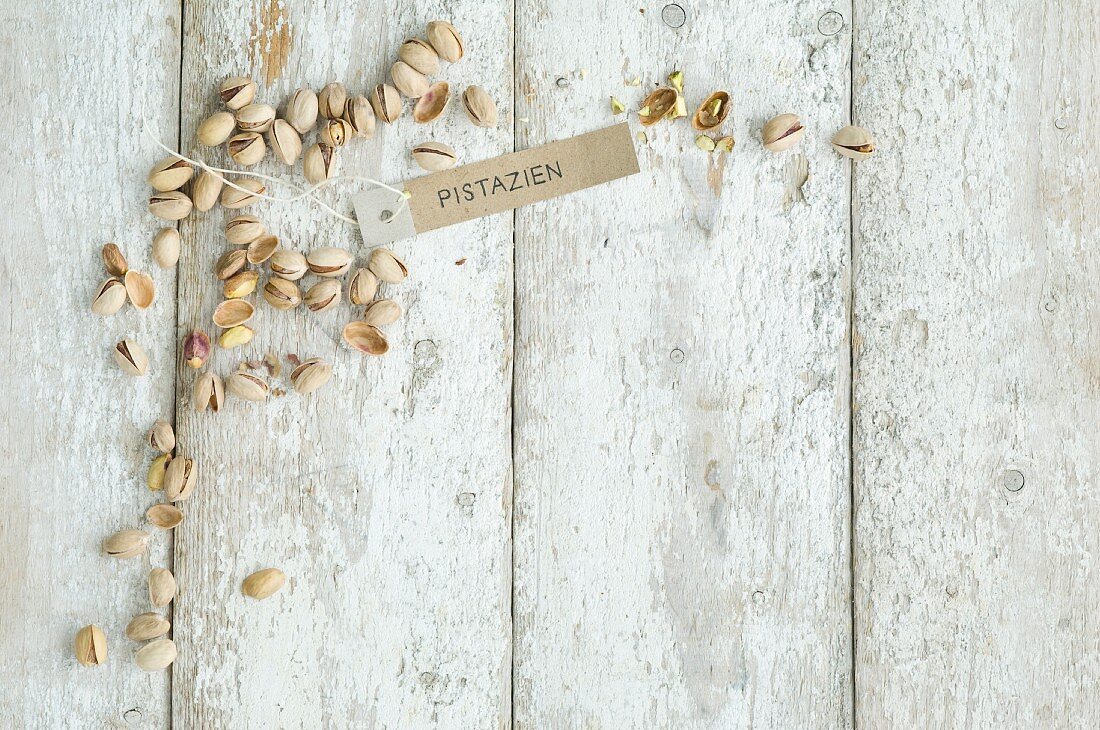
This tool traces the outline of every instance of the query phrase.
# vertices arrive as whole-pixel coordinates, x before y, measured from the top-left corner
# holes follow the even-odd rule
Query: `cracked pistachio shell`
[[[170,502],[183,501],[190,497],[196,487],[196,471],[193,459],[181,457],[177,457],[170,462],[165,479],[164,492]],[[218,381],[220,389],[220,377]]]
[[[343,330],[343,337],[346,343],[355,349],[370,355],[381,355],[388,351],[389,347],[387,339],[381,331],[375,326],[363,321],[354,321],[347,324]]]
[[[469,120],[478,127],[492,128],[497,125],[497,111],[496,106],[489,94],[480,86],[470,86],[463,92],[462,99],[463,107]]]
[[[177,589],[176,581],[170,570],[163,568],[153,568],[148,575],[148,591],[151,603],[156,607],[165,607],[174,599]]]
[[[334,247],[322,247],[309,252],[306,257],[307,264],[311,272],[319,276],[328,277],[339,277],[347,272],[353,259],[352,254],[345,249]]]
[[[163,670],[173,663],[177,657],[177,649],[172,639],[158,639],[142,646],[134,653],[134,660],[137,666],[148,672]]]
[[[172,458],[170,454],[162,454],[153,459],[147,472],[146,481],[146,485],[150,491],[160,491],[163,487],[168,465]]]
[[[147,520],[156,527],[163,529],[172,529],[182,523],[184,516],[182,510],[173,504],[165,503],[160,503],[152,506],[147,510],[146,515]]]
[[[439,57],[436,51],[428,42],[418,38],[412,38],[406,40],[398,49],[398,58],[422,74],[430,76],[438,73],[440,69]]]
[[[299,134],[290,123],[282,119],[276,119],[268,132],[268,142],[276,157],[285,164],[293,166],[301,154],[302,144]]]
[[[217,261],[215,265],[214,272],[218,279],[224,281],[244,270],[247,264],[247,254],[245,250],[239,249],[232,249],[224,253]]]
[[[321,126],[318,136],[320,143],[334,148],[341,147],[355,134],[351,124],[342,118],[327,119]]]
[[[292,385],[299,394],[308,394],[323,386],[330,379],[332,372],[332,365],[319,358],[312,358],[304,361],[292,371],[290,377]]]
[[[397,89],[387,84],[378,84],[372,91],[369,97],[372,108],[377,118],[386,123],[391,123],[401,116],[402,108],[402,101]]]
[[[122,559],[132,558],[141,555],[146,549],[150,536],[147,532],[135,529],[126,529],[115,533],[104,540],[103,547],[104,552],[109,556]]]
[[[239,299],[247,296],[254,292],[258,283],[259,275],[256,271],[247,270],[239,273],[226,280],[223,286],[223,295],[229,300]]]
[[[189,215],[193,207],[191,199],[185,194],[177,190],[173,190],[156,194],[150,197],[148,203],[148,211],[157,217],[166,220],[181,220]]]
[[[236,125],[243,132],[255,132],[262,133],[270,129],[276,117],[276,110],[270,105],[259,103],[251,103],[236,111]]]
[[[248,77],[237,76],[225,79],[219,86],[219,97],[223,104],[229,109],[236,111],[252,103],[258,89],[257,84]]]
[[[335,279],[323,279],[312,286],[307,290],[303,298],[303,302],[311,311],[318,312],[327,310],[339,304],[341,295],[341,283]]]
[[[153,303],[155,296],[155,286],[151,277],[146,273],[130,269],[124,277],[124,283],[128,298],[133,305],[140,309],[146,309]]]
[[[259,600],[266,599],[281,589],[285,583],[285,574],[277,568],[268,568],[256,572],[245,578],[242,584],[242,592],[247,596]]]
[[[376,122],[374,112],[367,97],[362,94],[347,100],[343,117],[350,127],[355,136],[369,139],[375,134]]]
[[[378,277],[366,268],[360,268],[355,271],[350,280],[348,289],[349,293],[349,301],[354,305],[363,305],[373,300],[378,288]]]
[[[148,442],[151,447],[163,454],[170,453],[175,446],[176,442],[172,426],[167,422],[163,420],[156,420],[148,435]]]
[[[236,121],[232,113],[223,111],[214,114],[201,121],[197,131],[198,142],[207,147],[216,147],[225,142],[233,132],[236,125]]]
[[[106,635],[97,625],[86,625],[77,632],[74,641],[74,652],[78,662],[84,666],[95,666],[101,664],[106,660],[107,652]]]
[[[280,249],[273,254],[268,262],[271,273],[281,278],[293,281],[299,280],[310,270],[305,256],[297,251],[285,249]]]
[[[194,172],[192,165],[186,161],[173,156],[160,161],[153,166],[148,175],[147,180],[151,187],[160,192],[165,192],[178,189],[190,180]]]
[[[417,123],[428,123],[439,117],[445,109],[449,100],[449,85],[444,81],[439,81],[431,85],[428,89],[418,100],[413,109],[412,116]]]
[[[258,402],[266,400],[269,390],[268,384],[261,378],[250,373],[242,372],[235,372],[226,379],[226,392],[244,400]]]
[[[130,621],[125,630],[125,635],[131,640],[140,642],[150,640],[166,634],[171,630],[171,622],[156,612],[146,612],[136,616]]]
[[[127,294],[124,284],[117,279],[111,278],[103,282],[98,289],[91,306],[92,312],[98,315],[105,316],[114,314],[120,310],[127,300]]]
[[[211,210],[218,201],[224,184],[224,179],[221,175],[210,170],[203,170],[192,184],[191,189],[192,198],[195,209],[203,212]]]
[[[211,347],[209,336],[203,330],[195,330],[185,337],[183,344],[183,358],[186,364],[193,368],[198,368],[202,366],[210,355]]]
[[[139,344],[131,339],[123,339],[116,344],[113,351],[116,362],[123,371],[132,376],[143,376],[147,372],[148,364],[148,357]]]
[[[224,385],[221,377],[215,373],[208,371],[199,375],[193,386],[192,403],[194,410],[201,412],[209,408],[215,412],[219,411],[224,401]],[[180,459],[176,459],[169,463],[168,471],[170,476],[173,464]]]
[[[380,299],[370,303],[366,308],[363,317],[363,321],[370,325],[377,327],[385,326],[397,321],[401,315],[401,306],[391,299]]]
[[[224,188],[221,195],[221,205],[228,209],[239,209],[252,204],[258,200],[260,195],[266,194],[266,186],[259,180],[251,178],[237,178],[229,182],[248,192],[244,192],[227,184]]]
[[[842,156],[856,160],[861,160],[871,156],[875,151],[875,142],[869,131],[857,126],[848,126],[841,129],[832,139],[832,147]]]
[[[241,132],[231,137],[226,144],[227,151],[231,158],[238,164],[246,167],[254,165],[262,160],[266,152],[266,147],[262,135],[256,132]]]
[[[123,277],[129,269],[127,261],[118,246],[113,243],[106,243],[101,250],[101,257],[108,273],[115,277]]]
[[[281,310],[290,310],[301,304],[301,297],[300,290],[294,282],[274,275],[266,283],[263,290],[263,298],[275,308]]]
[[[427,24],[426,34],[429,42],[440,58],[452,63],[461,59],[464,53],[464,45],[460,34],[453,25],[445,21],[432,21]]]
[[[456,153],[450,146],[440,142],[427,142],[416,145],[411,151],[411,156],[418,166],[427,171],[431,172],[440,171],[452,168],[456,163]]]
[[[174,267],[178,262],[180,251],[181,239],[177,228],[166,228],[159,229],[153,240],[152,249],[152,257],[159,267],[167,269]]]
[[[392,65],[390,73],[393,85],[399,92],[411,98],[418,98],[428,91],[429,85],[427,78],[421,73],[403,61],[399,60]]]
[[[332,146],[322,143],[317,143],[307,149],[303,158],[303,176],[312,184],[318,184],[331,177],[335,166],[335,151]]]
[[[304,134],[313,129],[316,123],[319,112],[319,106],[317,94],[310,88],[302,87],[293,92],[286,105],[286,119],[299,134]]]
[[[640,121],[643,126],[650,126],[665,118],[670,112],[674,112],[679,92],[670,87],[658,87],[647,96],[638,112]]]
[[[234,245],[247,245],[267,233],[266,226],[256,216],[244,214],[230,219],[225,225],[224,231],[227,241]]]
[[[254,307],[249,301],[242,299],[229,299],[220,303],[216,308],[212,316],[214,324],[222,328],[230,328],[244,323],[250,320],[254,313]]]
[[[692,126],[699,131],[708,131],[716,129],[725,121],[731,107],[729,94],[724,91],[716,91],[709,95],[698,108],[692,118]]]
[[[246,252],[246,258],[249,263],[253,265],[258,265],[267,261],[275,252],[278,248],[279,244],[279,240],[276,236],[270,235],[264,235],[249,243]]]
[[[321,116],[331,119],[340,117],[344,110],[347,97],[346,87],[341,82],[331,82],[323,87],[318,97],[318,110]]]
[[[254,336],[254,331],[250,328],[244,325],[237,325],[226,330],[220,335],[218,341],[220,346],[224,349],[232,349],[246,344],[252,340]]]
[[[771,119],[762,127],[761,138],[764,148],[770,151],[777,152],[789,149],[797,144],[805,134],[805,129],[801,123],[799,118],[796,114],[784,113]]]
[[[376,248],[371,253],[368,265],[369,270],[373,273],[382,281],[388,283],[401,283],[407,276],[408,270],[405,264],[395,255],[387,249],[381,248]]]

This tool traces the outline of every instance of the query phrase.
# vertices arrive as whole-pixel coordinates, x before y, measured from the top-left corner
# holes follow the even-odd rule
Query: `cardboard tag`
[[[639,172],[639,165],[628,125],[623,123],[614,126],[548,144],[410,180],[403,185],[409,196],[408,205],[401,208],[392,191],[378,188],[366,191],[354,197],[354,205],[364,240],[369,245],[377,245],[573,192]]]

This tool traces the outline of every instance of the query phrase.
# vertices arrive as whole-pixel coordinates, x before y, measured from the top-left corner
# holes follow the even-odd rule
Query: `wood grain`
[[[407,283],[383,288],[405,308],[405,317],[387,329],[392,349],[384,358],[366,358],[342,345],[340,330],[354,315],[349,304],[324,314],[277,312],[259,301],[254,344],[234,352],[218,351],[210,366],[224,376],[245,359],[272,353],[325,357],[336,367],[331,383],[308,398],[291,393],[262,405],[231,401],[221,413],[194,413],[186,399],[196,373],[181,369],[182,448],[199,460],[201,482],[177,544],[178,575],[185,589],[176,613],[181,656],[175,668],[173,714],[178,727],[504,727],[510,718],[510,429],[512,265],[510,216],[496,216],[396,245],[412,272]],[[213,87],[224,76],[245,73],[263,80],[260,98],[279,106],[297,85],[342,80],[357,94],[383,79],[403,38],[421,34],[434,11],[367,1],[319,8],[303,0],[263,5],[187,2],[183,105],[185,139],[190,140],[201,116],[215,111]],[[454,146],[465,162],[512,150],[512,129],[476,130],[454,102],[443,118],[424,128],[404,120],[340,151],[340,173],[376,176],[391,183],[418,174],[406,154],[413,144],[438,136]],[[485,86],[505,111],[512,107],[510,3],[462,1],[447,9],[468,40],[465,59],[442,70],[455,92],[474,82]],[[181,263],[180,336],[194,326],[205,326],[221,294],[209,267],[226,246],[221,227],[229,215],[219,209],[184,226],[187,254]],[[323,245],[348,246],[365,266],[359,233],[307,205],[254,207],[284,245],[304,251]],[[286,589],[260,604],[241,596],[240,583],[253,569],[277,565],[289,576]],[[353,186],[335,189],[330,200],[349,213]],[[290,172],[270,159],[256,169],[284,176]]]
[[[695,148],[690,125],[659,123],[638,147],[643,174],[582,194],[517,210],[516,258],[517,297],[515,559],[516,727],[838,727],[850,722],[848,491],[848,346],[847,341],[848,167],[829,150],[826,134],[847,120],[849,34],[823,37],[815,26],[827,3],[783,1],[740,13],[720,5],[691,7],[688,24],[675,32],[662,23],[658,9],[548,0],[522,3],[517,22],[518,143],[525,147],[611,124],[608,96],[614,94],[638,110],[647,87],[682,67],[690,110],[716,88],[729,90],[737,102],[728,128],[739,141],[734,155],[708,155]],[[774,154],[762,150],[757,132],[769,117],[789,110],[803,114],[810,129],[797,152]],[[623,85],[637,75],[641,88]]]
[[[1095,428],[1100,411],[1097,340],[1100,330],[1095,190],[1100,158],[1094,143],[1100,72],[1100,8],[1091,3],[929,3],[920,11],[896,1],[857,3],[855,120],[877,133],[881,152],[855,172],[857,354],[855,379],[856,607],[858,722],[859,727],[1096,727],[1100,718],[1094,687],[1100,667],[1100,646],[1094,626],[1100,584],[1090,565],[1100,546],[1095,476],[1100,460]]]
[[[160,532],[146,557],[122,562],[102,555],[101,540],[118,529],[142,527],[144,510],[156,501],[143,484],[151,453],[143,437],[156,418],[172,418],[174,272],[154,269],[149,244],[160,223],[145,211],[147,170],[157,158],[141,149],[138,113],[143,107],[152,129],[173,142],[177,135],[177,88],[180,27],[177,3],[156,2],[139,5],[85,0],[67,3],[63,13],[44,5],[5,3],[0,12],[2,154],[6,164],[0,187],[5,212],[0,221],[0,280],[6,324],[0,344],[6,357],[0,380],[3,394],[0,523],[0,725],[23,728],[113,727],[133,723],[150,728],[167,726],[168,674],[147,675],[132,663],[133,644],[122,633],[131,615],[149,610],[145,572],[169,559],[168,535]],[[105,274],[98,252],[106,241],[116,241],[134,268],[151,273],[159,293],[153,306],[143,312],[131,307],[104,319],[90,312],[91,300]],[[75,631],[92,622],[107,633],[108,659],[103,667],[81,667],[72,656]],[[120,372],[110,352],[115,343],[126,335],[137,340],[151,356],[150,372],[141,379]]]

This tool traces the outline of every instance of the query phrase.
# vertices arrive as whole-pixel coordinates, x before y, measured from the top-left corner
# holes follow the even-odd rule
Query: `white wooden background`
[[[0,527],[0,725],[23,728],[495,728],[1094,727],[1100,724],[1097,553],[1100,383],[1097,227],[1100,7],[1082,0],[688,2],[682,28],[662,22],[664,4],[535,0],[458,0],[448,3],[56,0],[0,5],[3,240],[0,273],[5,299]],[[209,269],[224,247],[221,208],[185,220],[179,269],[156,270],[148,251],[157,222],[144,211],[146,169],[161,156],[140,134],[140,113],[157,138],[188,151],[221,77],[251,73],[273,105],[299,85],[342,80],[357,94],[383,78],[400,42],[441,16],[465,33],[468,56],[443,72],[454,88],[483,84],[502,110],[496,130],[473,129],[455,105],[426,131],[407,120],[349,148],[341,169],[395,181],[417,174],[405,152],[431,134],[473,161],[608,125],[610,93],[636,107],[644,84],[683,68],[689,105],[719,87],[732,92],[734,153],[707,157],[685,127],[656,126],[639,152],[643,173],[626,181],[398,243],[413,276],[390,292],[406,309],[383,359],[364,359],[338,343],[349,310],[291,317],[259,305],[255,346],[213,359],[220,372],[268,350],[329,357],[336,374],[314,397],[231,404],[217,415],[189,410],[193,370],[176,365],[179,337],[206,321],[220,294]],[[156,417],[175,420],[180,450],[198,460],[201,484],[173,541],[161,532],[142,561],[112,561],[98,551],[104,535],[139,524],[147,506],[145,432]],[[146,674],[133,666],[124,624],[147,607],[144,576],[151,566],[173,567],[182,588],[171,614],[180,655],[171,672]],[[156,305],[100,320],[87,307],[101,276],[98,248],[116,240],[135,267],[155,273]],[[308,208],[256,208],[286,243],[359,247],[357,235]],[[809,130],[797,150],[775,156],[759,146],[761,123],[786,110],[801,114]],[[856,167],[832,153],[827,139],[850,119],[873,131],[881,151]],[[70,652],[74,631],[92,621],[108,632],[108,665],[80,668]],[[131,380],[116,369],[108,350],[124,334],[138,338],[153,359],[149,377]],[[261,604],[240,596],[241,578],[270,564],[288,572],[287,588]]]

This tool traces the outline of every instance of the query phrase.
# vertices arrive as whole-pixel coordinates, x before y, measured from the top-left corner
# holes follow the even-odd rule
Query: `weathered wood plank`
[[[336,366],[331,384],[306,399],[292,393],[261,406],[233,400],[220,414],[192,412],[184,396],[178,402],[182,444],[201,464],[200,486],[177,544],[178,574],[185,591],[176,613],[181,657],[176,666],[173,711],[179,727],[487,727],[507,724],[510,714],[510,524],[511,218],[500,216],[397,244],[412,273],[405,285],[383,288],[406,308],[406,317],[388,329],[393,350],[382,359],[367,359],[343,347],[339,330],[353,315],[349,305],[328,313],[279,313],[259,301],[254,345],[233,352],[217,351],[212,367],[225,375],[241,360],[272,352],[326,357]],[[261,81],[261,99],[279,105],[296,85],[342,80],[357,94],[384,77],[403,38],[423,33],[429,10],[365,0],[322,9],[303,1],[241,5],[199,1],[186,3],[184,133],[189,141],[200,117],[215,110],[213,87],[223,76],[248,72]],[[340,173],[372,175],[391,182],[417,174],[406,153],[413,143],[436,137],[453,145],[467,161],[513,149],[510,124],[489,132],[472,127],[454,102],[443,119],[423,128],[409,118],[341,151]],[[467,57],[442,72],[456,91],[473,82],[489,88],[505,111],[511,107],[510,3],[462,1],[447,9],[467,39]],[[181,266],[180,334],[207,322],[220,294],[210,267],[226,246],[221,227],[229,215],[219,209],[185,228],[189,253]],[[261,203],[255,210],[290,247],[348,246],[365,266],[359,233],[303,205],[283,208]],[[288,586],[272,599],[256,604],[240,595],[240,582],[252,569],[278,565],[288,574]],[[269,159],[258,170],[284,176],[287,170]],[[182,372],[181,396],[187,395],[195,373]],[[332,196],[350,213],[350,189]]]
[[[1095,184],[1100,166],[1094,121],[1100,111],[1100,7],[1089,3],[1024,2],[926,3],[916,13],[910,2],[857,2],[855,120],[877,133],[882,152],[855,173],[857,358],[855,383],[856,611],[858,726],[865,727],[1096,727],[1100,722],[1095,680],[1100,664],[1100,644],[1093,626],[1100,584],[1089,565],[1100,547],[1100,519],[1093,482],[1100,455],[1094,427],[1100,414],[1096,341],[1100,331]]]
[[[645,89],[678,66],[685,71],[689,108],[717,87],[730,90],[735,103],[730,128],[739,141],[733,155],[709,157],[694,147],[694,134],[685,122],[655,126],[640,149],[641,176],[517,212],[516,507],[515,511],[516,721],[518,727],[838,727],[850,722],[848,503],[848,359],[846,297],[848,250],[848,168],[828,147],[828,133],[847,120],[850,43],[845,30],[826,38],[816,25],[828,2],[691,5],[686,26],[674,31],[662,23],[659,9],[547,0],[521,3],[517,26],[519,142],[524,147],[610,124],[609,93],[638,108]],[[758,130],[772,114],[801,112],[810,130],[798,151],[777,155],[762,150]],[[641,89],[622,84],[636,75]]]
[[[144,577],[151,566],[163,566],[170,555],[168,535],[159,533],[149,553],[141,559],[118,561],[103,556],[100,542],[115,529],[142,527],[144,510],[155,501],[143,484],[150,453],[143,436],[155,419],[172,417],[174,272],[156,269],[149,258],[150,242],[159,223],[145,211],[147,170],[157,158],[139,142],[138,110],[144,107],[151,126],[173,143],[177,135],[179,14],[177,2],[131,3],[82,0],[58,8],[32,3],[6,3],[0,10],[0,120],[5,131],[0,142],[6,165],[0,184],[5,213],[0,222],[0,284],[6,321],[1,342],[6,357],[0,380],[6,403],[2,414],[0,514],[0,700],[0,725],[19,728],[152,727],[168,726],[169,674],[146,674],[131,663],[133,645],[122,633],[132,614],[150,610]],[[142,312],[131,307],[105,319],[91,313],[88,304],[105,275],[98,251],[106,241],[117,241],[133,267],[153,274],[159,292],[153,307]],[[73,657],[74,632],[89,622],[101,626],[109,637],[106,666],[82,668]],[[151,357],[150,373],[144,378],[130,378],[116,367],[110,349],[125,335],[140,341]]]

